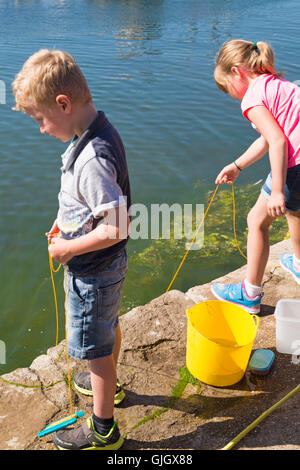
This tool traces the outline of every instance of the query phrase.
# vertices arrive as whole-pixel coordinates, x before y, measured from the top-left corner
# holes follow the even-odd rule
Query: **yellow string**
[[[166,291],[167,292],[169,291],[179,272],[193,244],[202,225],[205,219],[209,209],[211,205],[219,187],[219,185],[217,185],[217,186],[210,201],[208,206],[202,219],[191,242],[189,247],[184,256],[174,276]]]
[[[72,416],[72,406],[71,387],[70,373],[69,366],[69,360],[67,348],[67,265],[65,265],[64,282],[65,280],[65,340],[66,346],[65,344],[66,356],[67,367],[68,381],[69,396],[70,406],[70,413]]]
[[[234,187],[233,183],[230,183],[232,187],[232,191],[233,209],[233,226],[234,234],[236,245],[239,251],[243,257],[247,260],[247,256],[243,253],[239,246],[236,233],[235,220],[236,213],[235,206],[235,202]]]
[[[65,287],[65,340],[66,346],[65,344],[66,356],[67,367],[68,385],[69,393],[70,409],[70,413],[72,416],[72,404],[71,389],[71,385],[69,365],[69,359],[67,349],[67,266],[65,265],[64,279]],[[56,291],[55,286],[53,274],[58,272],[62,265],[60,263],[57,269],[54,269],[53,262],[49,251],[48,249],[49,257],[49,264],[52,284],[55,304],[56,316],[56,347],[58,343],[58,311]],[[48,246],[50,245],[51,241],[48,240]]]
[[[205,213],[201,221],[191,242],[189,247],[184,256],[173,278],[166,291],[167,292],[169,291],[179,272],[190,250],[205,219],[209,209],[212,203],[217,191],[219,187],[219,185],[218,184],[210,201]],[[236,214],[235,201],[234,186],[232,182],[229,183],[232,185],[232,190],[233,212],[233,223],[234,237],[236,245],[240,253],[246,260],[247,262],[247,257],[242,251],[239,246],[236,233]],[[280,267],[280,265],[274,265],[276,266],[271,266],[270,269]]]
[[[49,262],[50,272],[53,290],[55,307],[56,315],[56,347],[58,344],[58,312],[57,299],[55,286],[53,274],[54,273],[58,272],[61,266],[61,263],[56,270],[54,269],[53,265],[53,261],[50,255],[50,253],[48,250],[49,258]],[[50,241],[49,240],[48,243],[48,247],[50,243]]]
[[[224,447],[220,450],[229,450],[233,448],[235,444],[236,444],[249,432],[255,427],[264,419],[282,404],[293,395],[297,392],[300,391],[300,384],[298,384],[295,388],[284,397],[275,404],[262,413],[261,415],[248,426],[239,434],[233,439]]]

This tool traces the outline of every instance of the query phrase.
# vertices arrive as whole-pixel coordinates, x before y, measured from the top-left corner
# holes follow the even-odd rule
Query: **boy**
[[[73,357],[90,361],[90,373],[81,373],[74,377],[75,386],[84,393],[94,395],[93,416],[79,427],[58,431],[53,439],[58,449],[118,449],[124,443],[113,417],[114,402],[120,402],[125,395],[119,385],[116,393],[116,367],[121,339],[118,317],[122,287],[127,269],[126,245],[128,238],[129,217],[127,212],[131,202],[129,180],[125,152],[120,137],[103,112],[96,112],[86,80],[72,56],[65,52],[45,49],[34,53],[25,63],[12,85],[16,101],[16,110],[21,110],[37,121],[42,134],[49,134],[65,142],[73,138],[62,159],[61,189],[59,195],[59,209],[57,218],[47,235],[50,241],[49,250],[51,257],[58,262],[67,265],[67,316],[68,352]]]

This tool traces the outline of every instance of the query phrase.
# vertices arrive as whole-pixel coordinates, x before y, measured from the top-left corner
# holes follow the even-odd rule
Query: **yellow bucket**
[[[241,380],[246,370],[250,356],[253,344],[259,325],[259,317],[256,315],[251,315],[243,309],[233,304],[221,301],[205,301],[194,306],[186,311],[188,319],[187,332],[186,365],[192,375],[201,381],[210,385],[217,386],[227,386],[232,385]]]

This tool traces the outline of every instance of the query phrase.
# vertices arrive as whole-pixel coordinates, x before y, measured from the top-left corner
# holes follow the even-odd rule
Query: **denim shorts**
[[[74,358],[90,360],[111,355],[115,344],[115,330],[118,324],[118,315],[121,299],[121,292],[128,266],[126,248],[120,252],[120,253],[105,270],[92,277],[78,277],[69,272],[67,274],[67,338],[68,354]]]
[[[294,212],[300,210],[300,165],[288,168],[286,181],[285,188],[285,195],[286,199],[285,204],[288,211]],[[262,195],[267,199],[270,197],[272,189],[272,172],[270,172],[261,190]]]

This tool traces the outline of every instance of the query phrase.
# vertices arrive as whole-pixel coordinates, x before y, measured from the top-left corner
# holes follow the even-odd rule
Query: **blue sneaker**
[[[261,300],[263,296],[263,292],[259,295],[254,297],[250,297],[247,293],[244,286],[244,282],[241,282],[237,284],[228,284],[214,283],[211,288],[212,293],[214,294],[216,298],[220,300],[232,303],[241,307],[251,314],[256,314],[260,312],[260,308]]]
[[[294,269],[293,262],[293,255],[283,254],[280,258],[280,263],[283,268],[284,269],[292,275],[297,283],[300,284],[300,272],[299,272]]]

